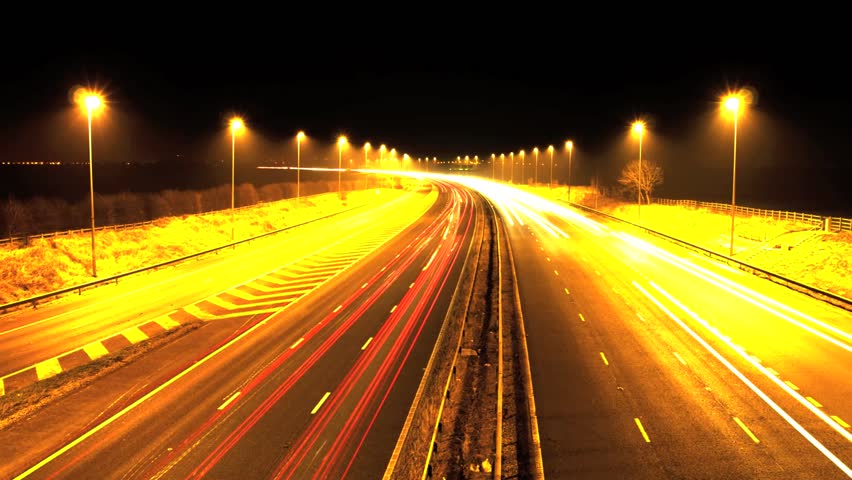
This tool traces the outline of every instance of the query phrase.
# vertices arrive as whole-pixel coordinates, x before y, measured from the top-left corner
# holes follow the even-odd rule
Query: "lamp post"
[[[514,184],[514,152],[510,152],[510,183]]]
[[[639,155],[638,162],[637,185],[637,216],[640,222],[641,220],[641,205],[642,183],[643,178],[642,169],[642,142],[645,129],[645,123],[641,121],[635,121],[632,126],[633,133],[637,134],[639,139]]]
[[[568,190],[569,204],[572,200],[571,193],[571,171],[572,167],[573,145],[573,141],[569,140],[565,142],[565,146],[569,153],[568,174]]]
[[[525,152],[524,150],[520,150],[519,155],[520,155],[520,159],[522,166],[521,183],[524,184],[525,180]]]
[[[496,173],[496,164],[495,159],[496,161],[496,155],[492,153],[491,155],[492,165],[492,181],[496,180],[495,179]]]
[[[302,141],[305,137],[305,133],[303,131],[299,131],[296,136],[297,142],[297,208],[300,204],[300,146]]]
[[[387,149],[385,145],[381,144],[379,150],[380,155],[379,164],[379,168],[382,168],[384,161],[383,163],[384,158],[384,154]]]
[[[505,181],[505,154],[501,153],[500,157],[501,161],[501,182]]]
[[[338,175],[338,197],[342,199],[342,187],[341,189],[342,181],[341,182],[342,175],[342,152],[347,143],[346,137],[341,135],[338,139],[339,158]]]
[[[731,218],[731,230],[730,239],[729,256],[733,256],[734,252],[734,236],[735,228],[736,206],[735,200],[736,192],[736,170],[737,148],[738,122],[739,113],[742,107],[743,102],[740,93],[733,93],[726,96],[723,100],[723,107],[733,115],[733,160],[732,183]]]
[[[554,149],[553,145],[549,145],[548,147],[548,151],[550,155],[550,172],[549,189],[553,190],[552,189],[553,185],[552,179],[553,181],[553,159]]]
[[[78,98],[78,103],[86,110],[88,130],[88,145],[89,167],[90,195],[91,242],[92,260],[92,276],[97,278],[96,261],[95,224],[94,203],[93,173],[92,134],[92,123],[93,113],[101,108],[104,102],[101,96],[94,92],[82,92]]]
[[[537,185],[537,167],[538,161],[539,149],[535,146],[533,150],[535,158],[534,163],[535,161],[534,168],[534,185]]]
[[[365,157],[364,169],[368,168],[368,154],[371,148],[371,146],[370,142],[366,142],[364,145],[364,151]]]
[[[231,230],[231,240],[234,241],[234,220],[235,186],[234,180],[235,176],[235,140],[236,134],[244,128],[244,123],[242,119],[238,117],[235,117],[230,120],[230,127],[232,139],[232,172],[231,178],[232,182],[231,189]]]

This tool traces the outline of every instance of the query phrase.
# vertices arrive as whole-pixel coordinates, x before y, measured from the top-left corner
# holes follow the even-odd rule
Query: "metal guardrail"
[[[794,212],[762,209],[740,206],[736,206],[736,211],[737,215],[741,215],[756,216],[770,218],[777,220],[798,221],[836,232],[845,231],[852,231],[852,219]],[[710,210],[725,213],[730,213],[730,204],[717,203],[713,202],[704,202],[692,200],[676,200],[660,198],[653,198],[652,202],[658,204],[684,206],[694,208],[706,208]]]
[[[651,229],[580,204],[565,202],[573,206],[616,221],[634,226],[646,232],[687,248],[697,251],[717,260],[721,260],[729,265],[733,264],[739,269],[764,276],[772,281],[823,300],[845,309],[852,311],[852,299],[847,298],[783,276],[730,257],[690,243]]]
[[[83,290],[100,285],[112,282],[117,283],[119,279],[140,273],[176,264],[225,249],[256,240],[315,222],[329,218],[361,208],[367,204],[362,204],[357,206],[326,215],[249,238],[237,241],[182,257],[100,279],[69,287],[2,305],[0,305],[0,311],[5,313],[12,309],[31,303],[34,309],[38,306],[38,302],[76,291],[81,294]]]
[[[115,231],[128,229],[146,225],[152,225],[159,220],[165,218],[189,215],[206,216],[231,210],[226,208],[197,213],[192,213],[177,215],[170,215],[147,221],[127,224],[119,224],[99,226],[94,229],[96,232],[100,231],[111,230]],[[82,228],[80,229],[73,229],[51,232],[47,232],[14,237],[0,238],[0,245],[23,241],[27,239],[41,239],[80,233],[90,232],[92,228]],[[235,207],[234,211],[240,211],[245,209],[254,208],[284,201],[296,200],[294,196],[270,202],[266,202],[261,200],[254,204]],[[331,194],[336,195],[338,192],[325,192],[317,194],[302,196],[302,200]]]

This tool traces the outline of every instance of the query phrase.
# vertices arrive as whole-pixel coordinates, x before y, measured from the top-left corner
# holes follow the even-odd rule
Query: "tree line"
[[[196,214],[229,209],[231,200],[231,188],[229,184],[201,190],[168,190],[152,193],[139,193],[125,192],[107,195],[95,194],[94,199],[96,227],[146,222],[165,217]],[[36,197],[24,200],[18,199],[10,194],[5,198],[0,198],[0,231],[5,238],[26,237],[39,234],[91,228],[89,197],[73,203],[59,198]],[[296,197],[296,183],[283,182],[263,185],[257,188],[252,183],[244,183],[236,186],[234,194],[235,207],[249,206],[264,202],[270,202]],[[300,196],[306,196],[337,191],[337,181],[307,181],[300,184]],[[350,180],[342,182],[344,190],[367,187],[366,180]]]

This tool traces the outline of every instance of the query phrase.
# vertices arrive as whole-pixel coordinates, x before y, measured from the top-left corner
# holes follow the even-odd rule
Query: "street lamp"
[[[306,136],[303,131],[299,131],[296,136],[297,142],[297,208],[300,203],[300,146],[302,141]]]
[[[371,146],[370,142],[366,142],[364,145],[365,162],[364,167],[365,169],[368,168],[368,154],[371,148]]]
[[[521,159],[522,169],[521,183],[524,184],[525,180],[525,160],[524,162],[525,156],[525,152],[524,150],[520,150],[519,154]]]
[[[571,193],[571,171],[572,165],[573,145],[573,141],[569,140],[565,142],[565,147],[569,152],[568,187],[568,198],[569,204],[572,200]]]
[[[496,180],[495,179],[496,167],[495,158],[496,160],[496,155],[492,153],[491,155],[492,165],[492,181]]]
[[[387,149],[385,145],[381,144],[379,149],[380,155],[379,165],[380,169],[383,165],[384,155]]]
[[[641,204],[642,182],[643,178],[642,171],[642,141],[645,129],[645,123],[642,121],[635,121],[632,125],[632,129],[633,133],[638,135],[639,141],[639,151],[637,185],[638,194],[637,195],[637,216],[640,222],[641,220]]]
[[[510,152],[510,183],[514,183],[514,152]]]
[[[554,149],[553,145],[549,145],[548,147],[548,151],[550,155],[550,176],[549,187],[552,191],[553,184],[552,179],[553,181],[553,161]],[[569,199],[570,201],[570,196]]]
[[[505,154],[501,153],[500,157],[501,159],[501,181],[502,183],[505,179]]]
[[[724,109],[730,112],[733,116],[733,162],[732,185],[731,216],[731,234],[729,252],[729,256],[733,256],[734,252],[734,237],[735,225],[736,205],[735,201],[736,187],[736,170],[737,148],[738,120],[739,114],[745,103],[740,92],[731,93],[724,97],[722,102]]]
[[[338,139],[339,158],[338,175],[338,196],[342,199],[341,179],[342,171],[342,153],[343,149],[347,144],[347,139],[345,136],[341,135]]]
[[[77,101],[79,105],[85,109],[87,115],[88,133],[89,171],[90,183],[90,207],[91,229],[92,270],[93,277],[97,277],[96,264],[95,224],[94,203],[92,148],[92,118],[94,113],[102,108],[104,104],[103,98],[97,92],[81,90],[77,96]]]
[[[539,149],[535,146],[533,150],[535,156],[534,175],[534,185],[537,185],[537,168]]]
[[[231,205],[231,225],[232,229],[231,236],[231,240],[234,241],[234,200],[235,196],[234,192],[235,162],[235,140],[236,134],[244,128],[244,123],[242,119],[238,117],[233,117],[229,123],[232,139],[232,172]]]

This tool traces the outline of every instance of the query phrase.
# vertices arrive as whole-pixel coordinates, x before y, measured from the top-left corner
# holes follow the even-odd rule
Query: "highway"
[[[273,245],[266,251],[264,282],[231,280],[232,285],[217,296],[235,300],[234,289],[288,299],[288,292],[309,290],[294,300],[258,307],[243,307],[219,318],[53,404],[4,431],[0,448],[0,478],[378,478],[384,472],[449,304],[472,237],[473,225],[482,208],[470,193],[448,184],[437,183],[427,208],[415,213],[415,222],[391,235],[395,228],[412,216],[396,205],[369,220],[370,228],[352,226],[352,243],[337,248],[318,241],[312,247],[324,246],[318,254],[330,259],[343,258],[354,244],[363,245],[362,257],[327,278],[306,272],[287,278],[294,266],[270,258]],[[336,236],[343,236],[345,223],[334,224]],[[321,284],[305,288],[305,274],[310,282],[320,278]],[[196,304],[198,309],[217,311],[208,304]],[[269,288],[265,293],[247,284]]]
[[[852,477],[852,439],[848,422],[852,420],[852,341],[852,314],[814,299],[715,262],[621,224],[537,199],[517,190],[473,180],[467,182],[494,200],[507,223],[517,273],[528,345],[546,478],[608,479],[613,478],[727,478],[830,479]]]
[[[119,283],[84,291],[82,295],[70,295],[35,309],[26,309],[0,317],[0,395],[36,381],[33,366],[38,366],[49,375],[61,366],[66,370],[102,353],[126,346],[133,340],[143,339],[167,327],[195,320],[218,319],[255,297],[261,285],[236,298],[221,294],[252,281],[264,282],[263,276],[275,265],[287,265],[315,255],[329,244],[315,242],[314,238],[323,238],[347,251],[347,255],[318,260],[310,267],[329,276],[353,263],[414,220],[435,199],[413,194],[402,195],[386,189],[383,196],[377,195],[378,203],[357,208],[338,216],[312,223],[232,249],[155,271],[122,279]],[[362,235],[364,228],[377,224],[391,211],[405,211],[407,216],[369,239]],[[267,313],[277,305],[268,303],[252,309],[256,313]],[[76,351],[88,345],[88,356]],[[307,279],[307,272],[303,269],[295,273]],[[320,279],[305,283],[309,286],[319,284]]]

